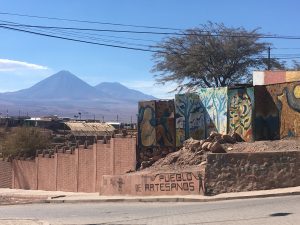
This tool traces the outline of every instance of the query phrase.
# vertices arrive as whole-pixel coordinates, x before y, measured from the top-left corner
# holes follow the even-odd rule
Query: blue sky
[[[217,22],[222,22],[227,26],[237,27],[242,26],[248,29],[261,28],[261,32],[273,34],[300,36],[299,23],[299,15],[300,1],[294,0],[269,0],[251,0],[246,1],[236,0],[219,1],[215,0],[206,1],[198,0],[84,0],[51,0],[46,1],[34,0],[0,0],[0,12],[73,19],[128,24],[177,28],[184,29],[195,27],[208,21]],[[104,81],[117,81],[127,86],[161,98],[167,98],[173,96],[166,92],[172,89],[175,84],[168,84],[164,86],[155,85],[153,75],[150,71],[153,65],[151,53],[112,48],[65,41],[0,29],[0,92],[13,91],[29,87],[41,80],[61,70],[68,70],[90,84],[95,85]],[[0,15],[0,20],[36,25],[82,27],[91,27],[101,29],[132,29],[134,28],[79,23],[12,16]],[[130,38],[146,39],[151,41],[141,41],[115,38],[113,40],[150,45],[162,39],[158,36],[148,35],[136,35],[114,34],[105,33],[105,35],[112,35]],[[300,40],[271,40],[276,48],[300,48]],[[300,49],[276,49],[271,53],[299,53]],[[111,37],[101,37],[107,41]],[[142,27],[137,30],[146,30]]]

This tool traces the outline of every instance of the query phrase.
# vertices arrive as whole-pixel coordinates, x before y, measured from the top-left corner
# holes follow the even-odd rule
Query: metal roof
[[[68,126],[73,134],[76,136],[95,136],[97,135],[101,136],[108,135],[112,135],[115,129],[113,126],[106,123],[100,123],[92,122],[94,123],[78,122],[65,122],[66,126]]]

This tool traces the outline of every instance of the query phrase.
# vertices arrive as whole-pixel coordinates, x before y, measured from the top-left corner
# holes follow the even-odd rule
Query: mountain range
[[[9,115],[22,115],[26,114],[33,116],[54,115],[72,117],[80,112],[83,118],[87,119],[96,117],[97,119],[114,120],[118,119],[122,121],[129,121],[137,115],[138,101],[156,99],[154,96],[148,95],[136,90],[130,89],[123,85],[117,82],[103,82],[93,87],[73,74],[68,71],[61,71],[41,81],[29,88],[13,92],[0,93],[0,110],[2,113],[8,111]]]

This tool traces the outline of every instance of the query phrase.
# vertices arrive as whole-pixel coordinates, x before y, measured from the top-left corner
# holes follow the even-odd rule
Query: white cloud
[[[146,94],[155,96],[156,97],[162,99],[173,99],[175,95],[175,92],[169,92],[175,89],[177,85],[174,83],[172,83],[164,85],[155,84],[155,81],[147,80],[143,81],[139,80],[141,81],[132,81],[122,82],[122,84],[123,84],[129,88],[133,89],[138,90]]]
[[[48,68],[44,66],[39,65],[25,62],[13,60],[5,59],[0,59],[0,72],[16,71],[31,70],[48,70]]]

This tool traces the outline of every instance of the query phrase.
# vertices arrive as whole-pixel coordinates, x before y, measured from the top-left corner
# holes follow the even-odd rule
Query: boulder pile
[[[164,158],[160,153],[146,161],[142,161],[140,169],[144,169],[148,167],[153,170],[160,169],[164,167],[167,169],[183,169],[190,166],[197,165],[201,164],[201,163],[206,161],[206,155],[209,153],[226,153],[225,146],[227,144],[233,144],[237,142],[242,140],[237,134],[227,135],[228,134],[223,135],[215,132],[212,132],[208,138],[203,140],[196,140],[191,138],[187,140],[183,143],[183,147],[180,150],[167,154]]]

